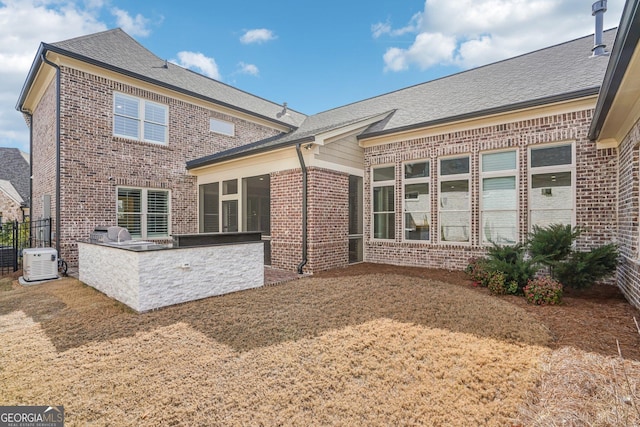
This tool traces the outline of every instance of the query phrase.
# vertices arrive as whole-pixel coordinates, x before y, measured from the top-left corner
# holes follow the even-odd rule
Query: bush
[[[529,280],[534,277],[538,269],[538,260],[535,258],[526,259],[526,248],[523,244],[518,244],[511,246],[501,246],[494,244],[488,251],[487,269],[491,272],[502,272],[504,275],[504,281],[512,288],[515,283],[516,290],[508,293],[521,293],[523,287],[526,286]]]
[[[473,286],[478,286],[487,287],[489,282],[490,274],[488,270],[487,259],[485,258],[471,258],[465,270],[466,274],[470,277],[473,283]]]
[[[561,300],[563,291],[563,287],[561,283],[549,277],[531,279],[524,289],[524,295],[528,302],[538,305],[556,305],[561,303]]]
[[[502,272],[491,272],[488,283],[488,288],[490,292],[497,295],[516,294],[519,290],[518,283],[514,281],[508,282],[505,279],[505,274]]]
[[[537,226],[533,226],[533,231],[529,236],[528,246],[531,256],[538,259],[541,263],[550,267],[552,271],[556,263],[566,259],[568,255],[572,252],[572,247],[574,240],[578,238],[583,231],[579,228],[573,228],[569,225],[553,224],[544,228]]]
[[[566,286],[579,289],[585,288],[590,286],[596,281],[613,273],[617,267],[618,261],[618,253],[617,246],[613,244],[609,244],[594,249],[588,252],[574,252],[564,261],[557,264],[554,269],[555,277]]]

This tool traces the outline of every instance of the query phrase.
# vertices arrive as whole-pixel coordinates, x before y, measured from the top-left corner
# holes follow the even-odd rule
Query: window
[[[117,193],[117,225],[128,229],[132,237],[139,238],[168,237],[169,233],[169,192],[164,190],[127,188],[118,188]]]
[[[167,106],[142,99],[118,93],[114,93],[114,126],[113,131],[114,135],[127,138],[163,144],[167,144],[167,133],[168,111]]]
[[[518,238],[517,189],[517,150],[481,154],[481,236],[483,244],[493,243],[500,244],[515,244]]]
[[[258,231],[262,233],[262,239],[264,243],[264,265],[271,265],[270,234],[270,174],[263,175],[245,178],[242,179],[242,190],[243,196],[242,201],[244,214],[243,221],[243,231]]]
[[[211,232],[219,232],[219,182],[214,183],[204,184],[199,186],[200,210],[200,232],[208,233]]]
[[[470,242],[470,174],[469,155],[460,157],[440,159],[440,172],[439,176],[440,184],[439,207],[440,241],[453,242]]]
[[[534,147],[530,148],[530,180],[529,203],[530,209],[529,216],[531,229],[534,226],[544,227],[553,224],[572,225],[574,212],[574,179],[575,169],[573,159],[573,148],[571,144]]]
[[[223,181],[222,186],[222,232],[239,232],[238,213],[238,179],[234,179]]]
[[[229,136],[234,136],[235,132],[235,127],[233,123],[227,121],[211,118],[210,121],[210,131],[221,134]]]
[[[388,167],[373,168],[373,239],[395,239],[395,201],[394,196],[395,174],[395,166],[386,166]]]
[[[430,238],[430,174],[429,162],[425,161],[404,164],[404,236],[405,240],[421,240],[428,241]]]
[[[348,232],[349,246],[349,264],[363,261],[363,178],[358,176],[349,175],[349,228]]]

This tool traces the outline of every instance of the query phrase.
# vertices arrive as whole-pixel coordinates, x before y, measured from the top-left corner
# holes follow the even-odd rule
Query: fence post
[[[18,243],[19,237],[19,224],[17,220],[15,220],[13,226],[13,270],[15,273],[18,269],[18,253],[19,241]]]

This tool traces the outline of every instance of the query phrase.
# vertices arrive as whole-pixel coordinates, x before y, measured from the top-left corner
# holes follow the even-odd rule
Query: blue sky
[[[16,101],[40,42],[54,42],[120,26],[156,55],[277,103],[287,102],[291,109],[311,114],[566,41],[593,33],[594,24],[590,0],[389,0],[303,2],[286,0],[187,1],[61,0],[0,0],[0,146],[17,147],[28,152],[28,130],[20,113],[15,110]],[[609,0],[604,28],[618,26],[624,0]]]

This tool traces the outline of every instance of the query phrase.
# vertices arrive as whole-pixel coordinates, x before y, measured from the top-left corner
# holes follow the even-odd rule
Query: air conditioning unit
[[[36,281],[52,279],[56,279],[58,276],[58,255],[56,249],[52,248],[28,248],[23,250],[23,279],[26,281]]]

